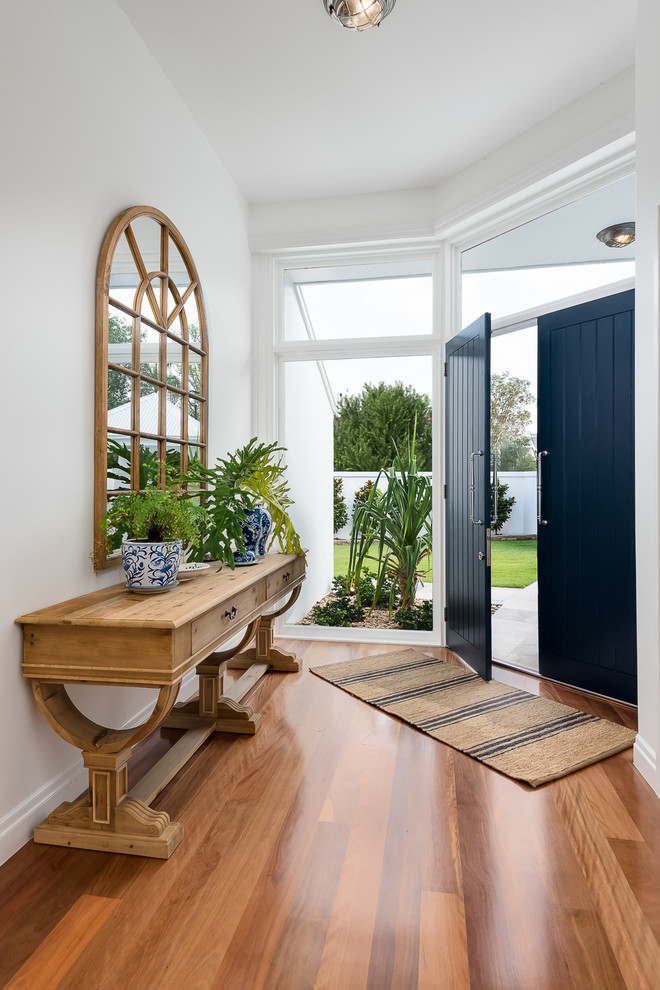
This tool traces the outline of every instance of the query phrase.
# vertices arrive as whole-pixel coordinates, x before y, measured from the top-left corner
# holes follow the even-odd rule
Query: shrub
[[[393,608],[393,591],[397,588],[404,606],[413,605],[417,585],[422,581],[422,566],[430,557],[432,541],[432,496],[431,479],[418,473],[415,451],[415,433],[406,457],[399,457],[388,471],[381,471],[367,501],[359,505],[355,512],[349,553],[348,578],[351,583],[357,584],[369,561],[377,565],[376,587],[378,598],[386,580],[391,582],[389,608]],[[383,493],[378,493],[378,482],[382,476],[386,480],[387,486]]]
[[[336,535],[348,522],[348,512],[343,492],[343,479],[339,478],[333,478],[333,531]]]
[[[380,588],[376,588],[376,575],[368,569],[360,578],[356,586],[350,588],[346,576],[335,576],[332,585],[333,592],[338,595],[354,595],[358,605],[376,608],[389,608],[393,585],[391,581],[385,580]],[[397,604],[399,600],[398,590],[394,586],[393,599],[393,605]]]
[[[348,627],[353,621],[358,622],[364,620],[364,610],[347,596],[341,596],[329,601],[324,605],[317,605],[313,607],[311,615],[315,624],[323,626]]]
[[[353,514],[355,517],[355,513],[359,506],[365,504],[372,496],[373,491],[373,501],[376,501],[379,497],[380,493],[376,489],[374,492],[374,481],[369,478],[362,487],[357,490],[354,495]]]
[[[498,516],[497,521],[492,524],[491,528],[495,533],[499,533],[511,514],[513,506],[516,500],[513,496],[507,497],[508,485],[498,481]],[[491,519],[494,519],[494,485],[491,483],[490,490],[491,512]]]
[[[425,600],[419,605],[415,605],[409,608],[402,608],[397,611],[394,616],[395,621],[404,629],[413,630],[433,630],[433,605],[432,600]]]

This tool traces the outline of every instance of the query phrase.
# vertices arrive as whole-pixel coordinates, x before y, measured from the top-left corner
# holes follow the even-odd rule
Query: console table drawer
[[[240,630],[244,624],[245,619],[257,608],[258,600],[258,588],[256,584],[246,590],[241,592],[207,613],[192,624],[192,652],[195,653],[229,633]]]
[[[288,588],[294,585],[296,581],[304,572],[304,560],[299,557],[285,565],[277,572],[271,575],[267,579],[267,599],[284,594]]]

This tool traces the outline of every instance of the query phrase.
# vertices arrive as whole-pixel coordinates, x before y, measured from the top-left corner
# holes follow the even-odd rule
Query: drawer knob
[[[237,609],[235,605],[231,607],[231,611],[227,609],[225,611],[225,616],[231,621],[235,618],[237,613]]]
[[[286,582],[288,582],[290,578],[290,571],[288,571],[283,574],[283,580]]]

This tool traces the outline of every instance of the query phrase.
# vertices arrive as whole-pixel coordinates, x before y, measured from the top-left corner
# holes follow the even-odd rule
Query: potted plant
[[[142,491],[127,491],[114,496],[100,525],[108,551],[116,549],[120,540],[127,589],[145,593],[164,590],[175,585],[180,564],[183,541],[194,545],[199,542],[206,513],[202,507],[177,488],[152,487]]]
[[[196,462],[183,479],[188,487],[197,486],[197,493],[189,491],[188,498],[199,496],[206,511],[206,523],[201,541],[189,555],[191,560],[202,560],[208,553],[211,558],[228,564],[232,569],[238,564],[257,562],[270,535],[269,546],[277,541],[282,551],[305,556],[299,537],[287,510],[293,504],[285,476],[286,468],[280,456],[286,449],[276,443],[264,444],[252,438],[247,444],[217,461],[212,469]],[[264,532],[263,515],[258,512],[264,506],[271,518],[272,524],[269,534]],[[254,550],[250,546],[252,539],[255,543]]]

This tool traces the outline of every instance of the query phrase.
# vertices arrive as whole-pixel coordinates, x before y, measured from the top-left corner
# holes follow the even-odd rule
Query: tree
[[[416,444],[417,470],[430,472],[432,463],[432,439],[431,406],[429,397],[398,381],[393,385],[366,383],[359,395],[342,397],[339,401],[337,414],[334,420],[334,471],[378,471],[392,465],[397,457],[397,451],[402,452],[407,449],[413,435],[416,417]]]
[[[498,471],[536,471],[536,460],[533,453],[530,449],[528,440],[518,439],[520,440],[508,440],[503,442],[499,450],[498,463]]]
[[[509,372],[491,374],[491,448],[498,451],[505,441],[526,439],[527,428],[533,419],[526,406],[536,401],[530,389],[530,381],[511,376]]]
[[[131,392],[131,376],[110,369],[108,376],[108,409],[113,409],[129,401]],[[110,345],[117,344],[130,343],[132,338],[132,325],[124,322],[118,317],[111,315],[108,321],[108,341]]]
[[[348,512],[346,502],[343,493],[343,479],[339,478],[333,478],[333,530],[334,534],[340,531],[348,522]]]

